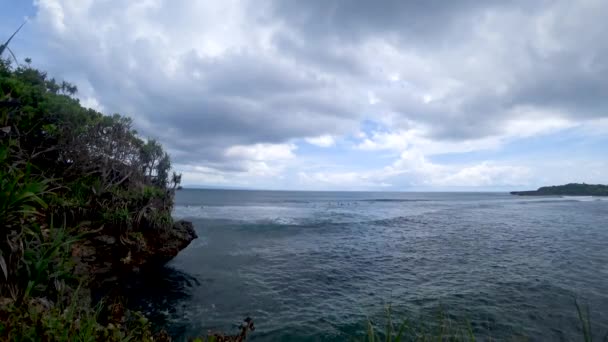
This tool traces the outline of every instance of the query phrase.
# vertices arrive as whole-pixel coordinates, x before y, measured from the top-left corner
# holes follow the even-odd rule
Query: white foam
[[[311,216],[310,209],[304,209],[295,207],[275,206],[183,206],[174,206],[173,216],[177,218],[223,219],[249,221],[275,221],[280,224],[292,224],[303,218]]]
[[[593,196],[562,196],[561,198],[569,200],[573,200],[581,202],[600,201],[604,201],[608,200],[608,198],[607,197]]]

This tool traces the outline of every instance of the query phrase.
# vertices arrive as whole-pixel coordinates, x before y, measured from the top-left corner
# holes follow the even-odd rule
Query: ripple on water
[[[211,329],[233,330],[242,318],[249,315],[255,318],[257,328],[253,341],[296,340],[343,340],[354,334],[363,333],[365,320],[382,318],[385,303],[392,303],[395,316],[435,317],[440,307],[454,320],[469,319],[475,332],[490,331],[494,339],[522,334],[542,339],[572,339],[579,336],[573,298],[574,294],[592,304],[592,314],[598,328],[608,329],[599,323],[608,321],[608,255],[605,251],[608,244],[608,202],[565,199],[525,199],[497,194],[372,194],[262,193],[233,196],[202,193],[187,193],[188,207],[181,205],[178,194],[175,216],[192,218],[200,238],[177,257],[147,291],[136,291],[131,295],[136,303],[159,317],[176,336],[192,336]],[[212,196],[221,196],[221,203],[214,205]]]

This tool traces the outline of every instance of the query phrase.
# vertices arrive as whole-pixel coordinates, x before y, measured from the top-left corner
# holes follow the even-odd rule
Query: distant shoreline
[[[536,190],[524,191],[513,191],[509,194],[521,196],[608,196],[608,186],[599,184],[586,184],[570,183],[570,184],[555,186],[550,186],[542,187]]]

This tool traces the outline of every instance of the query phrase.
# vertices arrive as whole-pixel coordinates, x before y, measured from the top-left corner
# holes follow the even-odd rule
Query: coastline
[[[601,197],[608,196],[608,186],[600,184],[570,183],[565,185],[553,186],[549,186],[541,187],[536,190],[520,191],[511,191],[510,195],[527,196],[596,196]]]

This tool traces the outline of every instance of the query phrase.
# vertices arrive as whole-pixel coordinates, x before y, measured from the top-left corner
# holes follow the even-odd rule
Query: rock
[[[14,300],[10,298],[6,297],[0,297],[0,309],[3,309],[8,307],[14,304]]]
[[[108,245],[112,245],[116,243],[116,238],[112,236],[108,235],[103,235],[96,237],[96,241],[97,239],[98,241]]]
[[[162,329],[154,335],[154,341],[161,342],[171,342],[172,340],[171,336],[163,329]]]
[[[109,235],[101,235],[94,238],[77,243],[72,248],[72,254],[76,267],[75,271],[79,274],[87,274],[93,276],[94,283],[97,283],[98,287],[106,284],[115,282],[134,273],[160,266],[174,258],[178,253],[189,245],[197,236],[191,222],[183,221],[176,221],[172,226],[158,229],[149,229],[135,233],[129,238],[128,232],[119,238]]]
[[[174,223],[172,228],[163,230],[156,236],[153,235],[147,238],[147,243],[152,252],[150,256],[151,258],[150,262],[154,264],[163,264],[174,258],[178,253],[189,245],[192,241],[198,237],[191,222],[181,220]]]
[[[35,297],[37,298],[31,298],[29,301],[29,307],[28,305],[29,310],[38,314],[51,310],[51,309],[54,305],[52,302],[45,298],[41,298]]]

